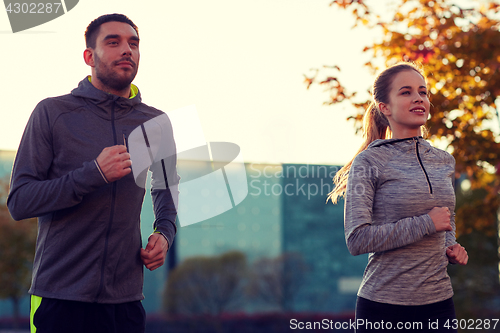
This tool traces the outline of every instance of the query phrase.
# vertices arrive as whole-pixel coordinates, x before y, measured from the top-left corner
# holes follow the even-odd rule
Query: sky
[[[362,49],[381,36],[364,28],[351,29],[354,20],[348,12],[329,6],[330,0],[224,0],[142,1],[120,0],[80,0],[76,7],[57,19],[22,32],[12,33],[6,12],[0,9],[0,28],[2,75],[0,82],[3,104],[0,110],[0,150],[17,150],[23,130],[34,107],[42,99],[69,93],[91,70],[83,61],[84,30],[91,21],[101,15],[116,12],[128,15],[139,28],[141,57],[138,74],[134,82],[139,88],[144,102],[168,113],[191,104],[196,107],[206,141],[232,142],[240,146],[243,159],[248,163],[267,163],[344,164],[350,160],[361,144],[362,137],[354,134],[354,123],[346,121],[347,116],[356,112],[348,105],[323,106],[329,95],[316,85],[307,90],[303,76],[324,65],[337,65],[341,67],[340,78],[350,91],[366,92],[375,77],[362,65],[370,58],[370,54],[363,54]]]

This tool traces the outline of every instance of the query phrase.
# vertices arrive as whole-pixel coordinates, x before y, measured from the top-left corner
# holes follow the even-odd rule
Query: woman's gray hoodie
[[[451,218],[452,232],[437,232],[432,220],[428,214],[434,207],[448,207],[452,213],[455,208],[454,179],[455,159],[448,153],[433,147],[420,137],[404,139],[376,140],[355,158],[350,170],[345,198],[345,235],[348,248],[352,255],[369,253],[368,262],[359,291],[358,296],[377,302],[401,305],[422,305],[438,302],[452,297],[453,291],[447,271],[448,259],[446,253],[446,248],[456,243],[454,213]]]

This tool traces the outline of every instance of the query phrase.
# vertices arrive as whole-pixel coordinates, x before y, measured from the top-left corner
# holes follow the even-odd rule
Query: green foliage
[[[274,258],[262,258],[253,263],[247,287],[247,292],[250,298],[261,302],[274,309],[285,311],[292,311],[291,306],[295,297],[300,290],[304,282],[305,274],[308,268],[302,256],[296,253],[286,253]]]
[[[26,296],[31,280],[31,272],[35,249],[37,229],[36,224],[36,219],[25,220],[17,222],[12,219],[5,204],[8,192],[8,178],[0,179],[0,298],[11,299],[14,305],[14,316],[17,317],[19,312],[18,305],[18,301],[21,297]]]
[[[169,276],[164,297],[164,306],[167,314],[198,315],[209,315],[216,316],[226,312],[233,312],[237,310],[246,310],[255,307],[261,311],[277,310],[284,311],[290,311],[292,302],[301,288],[307,267],[301,254],[286,253],[274,258],[261,258],[248,266],[245,254],[237,251],[232,251],[213,257],[191,257],[182,262]]]
[[[246,275],[247,269],[246,257],[243,253],[234,251],[223,254],[217,257],[194,257],[186,259],[183,263],[176,267],[169,277],[165,293],[165,307],[168,314],[183,314],[196,315],[201,314],[218,315],[227,310],[239,302],[243,294],[242,289],[242,281]]]

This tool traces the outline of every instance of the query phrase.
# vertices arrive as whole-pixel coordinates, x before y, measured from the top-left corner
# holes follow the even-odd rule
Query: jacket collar
[[[82,81],[79,82],[78,87],[72,90],[71,94],[76,97],[84,98],[86,102],[98,107],[96,108],[91,108],[93,112],[106,119],[111,119],[112,110],[114,110],[116,119],[123,117],[130,113],[135,106],[141,103],[141,97],[138,88],[136,95],[130,99],[107,93],[96,88],[92,84],[86,76]]]
[[[417,136],[401,139],[384,139],[386,140],[379,139],[372,142],[368,147],[369,148],[376,147],[385,146],[389,145],[401,150],[408,150],[414,147],[417,141],[419,145],[423,146],[425,151],[430,150],[432,146],[425,140],[424,140],[422,136]]]

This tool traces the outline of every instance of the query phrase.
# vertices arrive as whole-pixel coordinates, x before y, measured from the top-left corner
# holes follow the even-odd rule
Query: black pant
[[[453,320],[456,319],[454,304],[452,298],[439,302],[426,305],[412,306],[395,305],[371,301],[358,296],[356,307],[356,313],[357,333],[402,331],[405,332],[419,332],[417,333],[430,332],[437,333],[441,332],[452,333],[458,331],[452,327],[457,323]]]
[[[42,298],[41,304],[36,311],[33,318],[33,323],[36,328],[36,333],[144,333],[145,329],[145,311],[140,301],[118,304],[109,304],[91,303]]]

